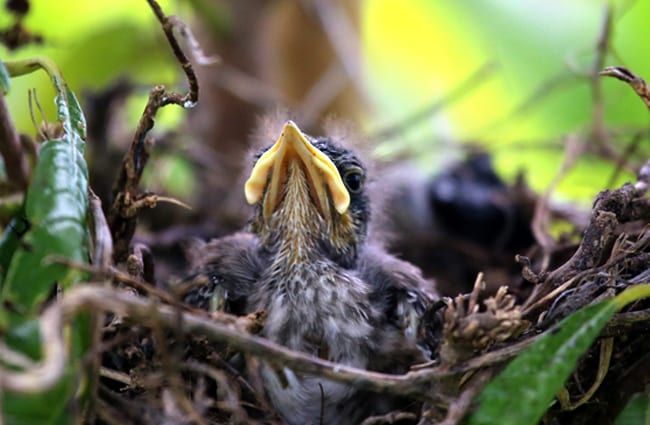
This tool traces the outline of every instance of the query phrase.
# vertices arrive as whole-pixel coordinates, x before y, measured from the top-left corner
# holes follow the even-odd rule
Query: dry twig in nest
[[[156,114],[160,108],[172,104],[187,108],[193,107],[198,102],[198,82],[191,64],[177,41],[173,31],[179,21],[173,17],[167,17],[155,0],[147,0],[161,25],[175,56],[182,67],[189,83],[189,91],[185,94],[167,91],[164,86],[157,86],[151,90],[148,100],[135,133],[130,147],[123,161],[122,166],[113,188],[113,202],[108,219],[111,230],[115,248],[114,257],[116,264],[125,261],[129,252],[131,240],[135,232],[138,212],[143,208],[150,208],[155,206],[158,201],[170,199],[147,193],[140,194],[138,186],[141,176],[149,158],[152,142],[148,137],[149,131],[153,128]]]

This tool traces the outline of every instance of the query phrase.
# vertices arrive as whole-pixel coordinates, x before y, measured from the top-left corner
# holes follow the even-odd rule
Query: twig
[[[329,40],[332,47],[343,69],[347,75],[357,93],[365,104],[369,104],[367,93],[359,64],[361,48],[360,43],[360,36],[358,32],[354,27],[349,15],[340,7],[340,2],[336,2],[319,0],[302,0],[305,6],[310,6],[314,9],[324,31]]]
[[[33,125],[37,131],[37,141],[41,142],[58,137],[60,137],[54,133],[56,133],[56,124],[50,124],[48,121],[47,116],[39,100],[36,89],[34,88],[28,90],[28,100],[31,120]],[[41,119],[40,123],[38,123],[35,116],[34,104],[39,111]]]
[[[178,365],[179,367],[180,354],[176,348],[176,344],[168,344],[162,343],[157,345],[157,350],[156,354],[160,361],[162,376],[167,384],[164,391],[168,391],[169,395],[169,400],[173,402],[173,407],[180,408],[191,419],[192,423],[199,425],[207,425],[207,424],[186,394]],[[165,341],[166,327],[165,323],[159,320],[160,316],[156,312],[156,305],[152,303],[149,307],[151,314],[151,327],[154,340],[159,341]],[[180,315],[180,311],[175,309],[177,321],[171,328],[175,334],[181,335],[182,331],[182,318]]]
[[[7,175],[11,183],[19,190],[25,190],[29,183],[29,175],[27,158],[23,151],[18,133],[10,116],[4,94],[0,91],[0,153],[3,158]]]
[[[230,383],[228,378],[224,372],[211,366],[194,361],[188,361],[181,364],[181,368],[208,376],[216,382],[218,394],[225,399],[219,402],[219,407],[232,414],[240,423],[246,423],[249,419],[247,414],[241,406],[240,396]]]
[[[135,216],[139,210],[146,208],[153,208],[160,202],[168,203],[174,205],[179,206],[188,210],[191,210],[191,207],[185,203],[175,198],[164,196],[157,195],[153,194],[141,194],[125,209],[125,213],[127,217]]]
[[[228,362],[223,359],[218,353],[214,352],[208,357],[210,364],[217,365],[220,369],[224,371],[230,375],[239,382],[240,386],[248,391],[255,396],[256,400],[260,405],[264,405],[266,402],[257,390],[243,377],[241,373]]]
[[[528,94],[521,102],[514,106],[510,112],[497,122],[493,124],[495,127],[512,122],[525,117],[532,113],[534,109],[546,104],[544,100],[554,95],[559,91],[572,86],[577,80],[576,76],[567,74],[565,70],[543,81]],[[533,146],[537,148],[541,144],[536,142],[531,144],[527,141],[524,145],[529,148]],[[504,147],[511,148],[510,143]],[[555,150],[555,147],[550,148]]]
[[[599,75],[613,77],[627,83],[643,101],[646,107],[650,110],[650,88],[645,81],[645,80],[635,74],[630,70],[624,67],[607,67],[601,71]]]
[[[101,206],[101,201],[97,195],[89,187],[88,191],[89,207],[89,214],[90,218],[92,239],[91,252],[91,262],[95,267],[106,268],[110,266],[112,261],[113,247],[112,239],[104,213]],[[101,370],[102,359],[99,351],[91,351],[88,357],[87,368],[90,393],[96,396],[98,392],[99,378]],[[92,314],[90,317],[91,340],[92,347],[97,347],[101,345],[102,339],[102,332],[105,316]],[[97,414],[97,410],[96,397],[92,397],[89,410],[89,419]],[[107,280],[104,284],[108,285],[110,284]]]
[[[474,377],[471,384],[456,399],[452,401],[448,408],[447,415],[443,422],[439,425],[458,425],[469,412],[474,398],[485,386],[492,375],[489,371],[482,371],[478,376]]]
[[[286,104],[289,102],[280,91],[258,78],[248,74],[230,65],[225,64],[220,66],[219,71],[210,77],[210,82],[214,84],[221,89],[244,101],[256,106],[267,109],[271,108],[279,104]]]
[[[186,42],[194,62],[200,65],[214,65],[220,63],[220,59],[218,56],[214,55],[207,56],[203,51],[200,44],[192,32],[190,27],[175,16],[169,16],[167,19],[169,23],[178,29],[179,34],[183,37]]]
[[[431,104],[407,117],[401,121],[375,133],[370,135],[368,139],[378,142],[389,139],[397,135],[405,129],[427,118],[446,107],[448,107],[476,89],[481,84],[487,81],[490,76],[495,72],[496,66],[492,63],[486,63],[473,73],[469,77],[453,90]]]
[[[584,149],[584,142],[578,135],[570,135],[566,140],[563,159],[561,164],[553,179],[544,192],[544,194],[537,200],[531,226],[536,240],[541,247],[543,256],[541,268],[541,273],[546,271],[550,262],[551,252],[555,242],[551,236],[547,233],[551,211],[549,205],[551,196],[556,188],[567,174],[571,170],[582,153]]]
[[[571,403],[570,399],[565,400],[562,404],[562,410],[568,411],[576,409],[589,401],[596,392],[602,383],[608,371],[612,354],[614,338],[612,337],[601,340],[600,345],[600,353],[598,369],[595,380],[591,387],[587,391],[578,401]]]
[[[97,267],[106,268],[111,265],[113,254],[113,242],[106,218],[101,207],[101,201],[97,195],[90,188],[89,193],[89,202],[90,216],[92,220],[93,247],[92,264]]]
[[[4,364],[11,365],[16,367],[29,368],[35,365],[34,361],[30,358],[22,353],[15,351],[10,348],[2,341],[0,341],[0,358]]]
[[[107,311],[137,321],[143,325],[151,325],[153,319],[165,327],[177,327],[181,321],[183,333],[201,335],[210,340],[228,343],[233,349],[247,352],[307,374],[312,374],[370,391],[418,397],[426,399],[430,397],[427,390],[433,382],[468,371],[500,363],[510,358],[535,341],[534,337],[470,360],[462,364],[451,367],[424,369],[400,375],[394,375],[370,371],[331,362],[283,347],[264,338],[244,333],[234,320],[228,318],[227,314],[209,317],[193,314],[121,291],[95,284],[81,285],[68,291],[41,314],[40,329],[42,340],[42,361],[36,367],[20,372],[0,369],[0,385],[9,390],[24,393],[36,393],[52,387],[62,377],[68,355],[63,332],[65,321],[84,311]]]
[[[111,425],[122,425],[130,422],[125,417],[121,416],[123,412],[119,409],[104,401],[101,398],[97,400],[97,409],[98,415],[106,424]]]
[[[175,17],[166,17],[156,0],[147,0],[154,13],[161,24],[164,32],[172,49],[175,56],[181,65],[186,75],[189,85],[189,91],[186,95],[181,95],[177,93],[167,93],[167,99],[164,99],[161,107],[173,103],[188,108],[194,106],[198,101],[199,90],[197,77],[190,62],[187,58],[177,41],[173,33],[174,26],[181,22]],[[183,32],[184,24],[181,29]]]
[[[105,278],[109,278],[125,284],[150,295],[154,296],[168,304],[180,307],[188,307],[169,294],[142,280],[135,278],[131,275],[111,266],[107,267],[100,267],[78,262],[65,257],[51,255],[46,258],[50,261],[66,265],[68,267],[87,272],[99,279]]]
[[[637,181],[634,185],[626,184],[620,188],[611,191],[607,190],[601,192],[594,203],[591,215],[590,222],[584,232],[582,240],[574,255],[564,264],[549,274],[546,280],[535,289],[535,297],[542,297],[560,284],[572,278],[581,272],[592,268],[600,264],[605,257],[606,251],[617,237],[617,224],[647,218],[650,213],[648,201],[645,197],[650,179],[650,160],[641,168],[637,176]],[[533,304],[531,299],[527,304]]]
[[[148,138],[149,131],[153,128],[155,116],[160,108],[172,104],[187,108],[193,107],[198,102],[198,82],[192,66],[175,38],[173,30],[175,25],[179,22],[177,18],[165,16],[161,8],[155,0],[147,0],[160,23],[171,48],[176,58],[182,67],[189,84],[189,91],[185,94],[169,92],[162,86],[156,86],[151,90],[148,101],[141,117],[130,147],[123,161],[122,166],[113,188],[114,202],[109,213],[109,223],[112,233],[114,244],[114,259],[116,263],[124,261],[128,254],[130,243],[135,232],[137,216],[140,209],[155,206],[155,202],[151,202],[150,195],[141,195],[137,189],[145,166],[148,160],[151,143]]]
[[[301,123],[306,127],[313,126],[326,107],[346,88],[347,81],[339,63],[336,63],[329,66],[329,68],[322,73],[319,79],[304,96],[300,105],[297,109],[300,115],[298,116]]]
[[[646,131],[640,131],[635,133],[623,152],[616,160],[616,167],[609,179],[605,187],[610,187],[614,185],[619,177],[622,171],[628,164],[629,159],[636,153],[641,143],[644,139],[644,136],[647,136]]]
[[[524,309],[522,313],[522,317],[526,317],[532,312],[546,304],[556,299],[557,296],[573,285],[576,280],[577,276],[572,277],[549,293],[537,300],[533,293],[526,301],[524,305]]]
[[[596,55],[590,73],[590,82],[592,97],[592,135],[600,148],[604,148],[607,144],[607,134],[603,117],[604,113],[603,109],[601,80],[599,74],[603,67],[606,56],[609,50],[609,41],[611,33],[612,25],[613,7],[610,1],[605,7],[605,11],[601,28],[596,45]]]
[[[360,425],[372,425],[389,424],[393,424],[397,422],[409,420],[412,421],[417,419],[417,415],[413,413],[409,412],[390,412],[390,413],[378,416],[372,416],[365,419]]]
[[[615,315],[611,318],[606,327],[601,334],[608,335],[613,334],[618,332],[621,328],[630,326],[637,323],[641,322],[650,321],[650,310],[639,310],[641,311],[636,311],[621,313]]]
[[[129,387],[134,387],[134,382],[128,374],[114,370],[104,367],[100,367],[99,372],[100,376],[106,378],[110,379],[114,381],[119,382]]]

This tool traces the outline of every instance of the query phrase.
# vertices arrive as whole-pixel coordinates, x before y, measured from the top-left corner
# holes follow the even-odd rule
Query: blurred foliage
[[[144,95],[155,84],[173,84],[179,76],[179,71],[160,31],[159,26],[145,2],[137,2],[142,7],[134,7],[134,2],[129,0],[82,2],[67,0],[53,2],[42,0],[30,1],[31,8],[23,23],[30,31],[43,35],[43,45],[33,44],[12,52],[0,50],[2,57],[13,60],[41,55],[49,57],[64,70],[69,87],[78,94],[90,89],[99,90],[116,79],[126,75],[136,83],[141,84]],[[19,78],[12,81],[12,93],[8,96],[11,110],[24,112],[14,116],[19,131],[32,134],[34,130],[28,112],[27,90],[34,87],[41,99],[51,98],[54,94],[46,76],[38,74],[30,78]],[[14,21],[4,10],[0,15],[0,27],[5,28]],[[55,114],[51,103],[42,101],[42,105],[50,118]],[[160,1],[163,7],[171,5],[172,1]]]
[[[495,63],[498,71],[459,101],[402,135],[399,142],[390,139],[381,149],[382,153],[405,149],[416,152],[425,167],[438,167],[458,155],[458,145],[448,140],[478,140],[493,153],[498,170],[511,178],[522,168],[528,170],[527,177],[535,189],[544,190],[561,162],[563,135],[579,131],[589,132],[592,118],[592,101],[587,74],[592,66],[607,2],[587,1],[563,2],[520,2],[477,0],[461,2],[433,2],[422,0],[408,2],[368,0],[365,20],[370,90],[376,101],[376,115],[380,124],[395,122],[450,91],[485,63]],[[624,0],[612,2],[614,9],[611,43],[616,56],[606,55],[605,64],[622,64],[643,74],[650,67],[642,45],[647,33],[647,18],[650,14],[650,2]],[[647,128],[647,112],[627,88],[607,81],[602,83],[606,126],[617,128]],[[614,167],[605,161],[585,156],[560,187],[560,194],[589,201],[607,183]],[[614,186],[631,177],[625,174]]]
[[[650,425],[650,394],[637,394],[628,403],[623,411],[616,420],[615,425]]]
[[[494,153],[498,171],[511,180],[522,168],[535,190],[543,190],[555,174],[562,155],[562,137],[578,130],[588,135],[592,118],[592,102],[587,73],[593,65],[606,2],[589,1],[563,2],[513,2],[502,0],[475,0],[452,2],[365,0],[362,36],[365,48],[367,88],[374,105],[366,126],[370,133],[399,121],[450,92],[486,63],[495,64],[495,71],[458,101],[376,146],[377,156],[390,157],[398,154],[417,157],[422,168],[432,173],[460,155],[458,140],[476,141]],[[180,74],[145,3],[126,0],[86,2],[33,0],[24,25],[44,38],[44,46],[31,46],[14,53],[0,52],[7,59],[33,56],[35,51],[51,58],[65,70],[71,88],[81,94],[88,89],[98,89],[125,74],[142,85],[141,98],[152,84],[173,84]],[[636,53],[642,51],[650,2],[619,0],[614,2],[614,28],[611,40],[616,57],[606,56],[606,64],[626,65],[642,74],[649,69],[647,55]],[[645,111],[627,88],[610,80],[602,84],[606,126],[623,130],[648,126]],[[609,182],[613,165],[587,154],[559,187],[561,196],[588,201]],[[162,7],[190,22],[194,13],[200,13],[216,36],[224,33],[232,23],[223,2],[194,1],[190,2],[161,1]],[[10,99],[13,110],[28,111],[26,89],[35,86],[42,99],[53,95],[44,77],[36,80],[16,79]],[[25,133],[34,130],[28,113],[16,115],[17,127]],[[178,122],[178,111],[166,112],[171,128]],[[8,14],[0,14],[0,27],[6,27],[12,20]],[[613,185],[631,178],[625,173]],[[158,121],[168,122],[164,114]]]
[[[152,160],[157,166],[145,168],[142,179],[145,187],[158,193],[166,193],[186,203],[192,204],[197,201],[195,196],[198,192],[196,187],[197,183],[195,174],[191,163],[183,157],[172,154],[162,154],[154,153]]]

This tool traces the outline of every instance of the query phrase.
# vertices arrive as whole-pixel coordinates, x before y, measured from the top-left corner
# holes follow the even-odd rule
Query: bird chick
[[[305,134],[292,122],[288,120],[274,144],[259,154],[245,187],[246,200],[255,206],[247,231],[204,244],[195,271],[208,277],[209,287],[194,291],[186,298],[188,302],[205,307],[205,294],[219,293],[225,310],[240,314],[263,310],[268,312],[262,335],[286,347],[346,365],[390,373],[404,373],[412,363],[423,359],[418,347],[419,319],[434,297],[433,289],[417,268],[388,254],[378,244],[369,242],[370,202],[366,186],[366,169],[358,157],[329,138],[313,138]],[[393,407],[389,399],[380,399],[351,386],[314,376],[302,374],[264,364],[261,372],[268,396],[284,420],[290,424],[320,423],[329,424],[350,424]]]

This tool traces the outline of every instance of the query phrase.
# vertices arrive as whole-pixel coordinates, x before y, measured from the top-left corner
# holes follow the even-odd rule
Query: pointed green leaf
[[[29,230],[29,223],[24,216],[24,206],[14,217],[7,226],[4,231],[0,240],[0,288],[1,288],[12,257],[15,251],[19,247],[21,237]]]
[[[537,424],[555,396],[574,369],[580,356],[586,351],[615,312],[630,302],[640,298],[650,296],[650,285],[639,285],[628,289],[613,299],[588,306],[574,313],[546,332],[532,345],[511,362],[501,374],[487,386],[479,398],[480,406],[469,421],[469,425],[486,425],[490,424],[511,425]],[[512,408],[513,399],[517,402],[517,409]]]
[[[83,155],[85,130],[85,122],[76,98],[65,86],[60,86],[61,91],[57,98],[59,117],[65,132],[61,138],[44,142],[40,148],[39,159],[26,197],[25,214],[31,228],[24,236],[9,265],[3,287],[2,299],[10,304],[18,313],[28,316],[33,315],[42,301],[50,294],[54,283],[59,282],[65,287],[79,280],[80,274],[66,267],[48,260],[48,256],[56,255],[80,262],[87,261],[87,246],[86,223],[88,183],[87,168]]]
[[[637,394],[631,398],[624,409],[615,421],[614,425],[650,425],[650,394]]]
[[[73,424],[72,415],[66,413],[68,406],[70,395],[74,390],[74,382],[69,373],[64,378],[59,381],[51,390],[44,393],[26,395],[9,393],[3,394],[3,420],[5,425],[23,425],[27,424],[34,425],[60,425]]]
[[[43,301],[49,297],[57,283],[64,289],[81,281],[82,273],[52,261],[52,256],[64,257],[77,262],[88,262],[88,231],[86,221],[88,206],[88,173],[84,156],[85,120],[77,99],[67,87],[55,65],[44,57],[12,63],[9,71],[19,75],[41,67],[47,70],[55,87],[58,119],[63,130],[63,136],[45,142],[40,146],[38,160],[25,199],[24,209],[15,220],[16,225],[23,223],[22,232],[15,226],[13,231],[6,232],[0,244],[0,264],[6,272],[0,294],[0,315],[6,343],[9,347],[37,360],[41,354],[41,342],[38,324],[38,316]],[[79,414],[83,409],[73,404],[84,402],[87,391],[83,377],[82,359],[86,354],[91,340],[88,316],[77,316],[66,328],[67,343],[70,348],[70,360],[62,377],[54,387],[37,394],[1,393],[2,419],[5,424],[41,424],[64,425],[77,423]]]

